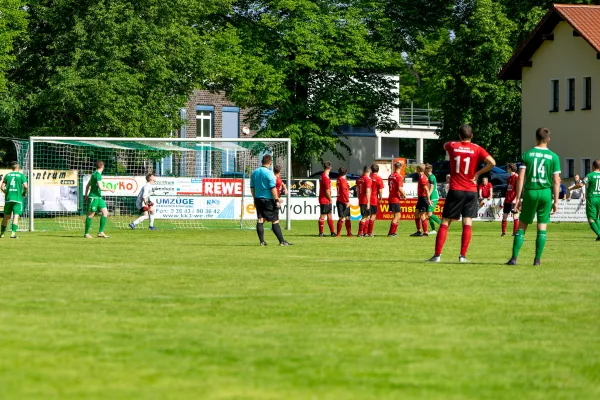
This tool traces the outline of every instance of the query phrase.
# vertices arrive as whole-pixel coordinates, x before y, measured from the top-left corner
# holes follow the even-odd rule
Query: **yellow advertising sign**
[[[34,174],[35,185],[52,186],[56,185],[63,186],[78,186],[78,174],[77,170],[39,170],[35,169]],[[1,180],[8,173],[12,171],[9,169],[0,169]]]

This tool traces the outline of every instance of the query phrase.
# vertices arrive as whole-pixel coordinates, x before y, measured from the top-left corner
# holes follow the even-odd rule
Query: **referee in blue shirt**
[[[284,240],[282,232],[279,223],[279,213],[280,203],[279,194],[276,189],[276,179],[273,173],[270,169],[272,162],[272,155],[264,155],[262,161],[262,166],[253,171],[250,181],[251,190],[258,218],[256,229],[262,247],[268,245],[264,240],[264,221],[272,222],[272,229],[282,247],[292,245]]]

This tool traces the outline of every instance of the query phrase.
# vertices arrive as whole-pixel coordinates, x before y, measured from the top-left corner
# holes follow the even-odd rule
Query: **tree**
[[[206,77],[198,76],[198,72],[203,70],[201,63],[206,62],[198,28],[206,16],[215,12],[225,12],[230,2],[225,0],[202,1],[198,0],[145,0],[133,2],[122,0],[65,0],[60,2],[49,0],[34,0],[28,4],[27,11],[30,23],[27,35],[17,43],[17,66],[11,71],[10,78],[16,86],[14,92],[19,101],[16,117],[4,124],[12,135],[123,136],[163,136],[180,125],[178,111],[186,103],[188,94]]]
[[[13,44],[17,37],[23,33],[27,25],[26,14],[22,4],[20,0],[3,0],[0,4],[0,93],[6,94],[8,83],[6,72],[14,66],[15,56],[13,50]]]

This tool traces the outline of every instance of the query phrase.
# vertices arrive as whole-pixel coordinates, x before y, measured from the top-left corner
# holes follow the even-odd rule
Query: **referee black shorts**
[[[478,213],[478,194],[475,192],[460,191],[454,190],[450,190],[447,196],[444,206],[442,217],[444,218],[456,220],[461,217],[465,218],[476,218]]]
[[[256,210],[258,219],[264,219],[269,222],[273,222],[279,220],[279,210],[276,206],[276,203],[274,199],[254,198],[254,203]]]

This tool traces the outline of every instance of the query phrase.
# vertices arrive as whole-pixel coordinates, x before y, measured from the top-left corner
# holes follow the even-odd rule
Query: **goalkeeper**
[[[139,193],[136,200],[136,207],[140,213],[140,217],[133,222],[129,224],[130,229],[135,229],[136,226],[145,220],[149,218],[149,230],[157,230],[154,226],[155,209],[154,204],[150,199],[150,195],[152,194],[152,186],[155,181],[155,176],[152,174],[147,174],[146,179],[147,183],[143,187]]]

